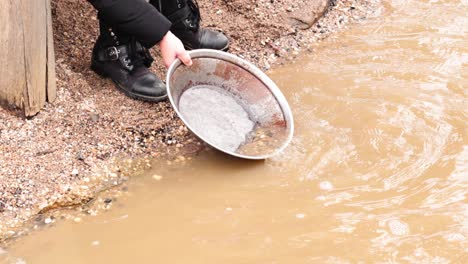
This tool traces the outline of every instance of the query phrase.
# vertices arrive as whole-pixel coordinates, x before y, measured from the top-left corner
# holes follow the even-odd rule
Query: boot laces
[[[137,72],[140,68],[144,66],[144,62],[143,58],[138,52],[137,47],[136,40],[133,36],[129,44],[129,56],[125,58],[124,59],[124,63],[125,61],[127,68],[131,70],[130,71],[132,74]]]
[[[190,14],[186,19],[186,21],[188,24],[188,26],[191,30],[196,31],[198,30],[201,19],[201,16],[198,3],[197,0],[188,0],[187,3],[192,12]]]

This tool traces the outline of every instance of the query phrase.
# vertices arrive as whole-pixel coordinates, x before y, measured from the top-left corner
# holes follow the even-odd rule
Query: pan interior
[[[193,59],[193,66],[187,67],[181,65],[175,69],[170,79],[170,95],[178,113],[190,130],[203,140],[212,146],[222,151],[249,157],[260,157],[272,155],[287,142],[289,130],[282,108],[269,88],[260,80],[249,71],[231,62],[213,58],[202,57]]]

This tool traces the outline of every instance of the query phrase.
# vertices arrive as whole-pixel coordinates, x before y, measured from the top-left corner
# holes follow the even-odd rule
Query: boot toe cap
[[[227,50],[227,49],[229,45],[229,41],[227,37],[222,33],[217,31],[207,30],[206,31],[204,35],[203,33],[203,37],[200,42],[205,45],[202,45],[202,48],[212,49],[219,50]]]
[[[164,97],[167,95],[166,91],[166,87],[164,83],[157,77],[153,74],[148,74],[138,79],[133,85],[132,91],[135,95],[145,97],[147,100],[152,98],[157,99]]]

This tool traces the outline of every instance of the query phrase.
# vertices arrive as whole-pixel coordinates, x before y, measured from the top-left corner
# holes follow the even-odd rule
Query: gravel
[[[149,160],[163,157],[169,160],[184,160],[199,153],[204,147],[177,118],[168,101],[156,104],[135,101],[126,97],[115,89],[111,81],[100,78],[89,69],[90,53],[97,34],[97,21],[95,12],[86,1],[66,0],[52,0],[55,40],[58,95],[56,101],[48,105],[35,117],[26,120],[17,110],[0,107],[0,241],[15,235],[26,222],[36,216],[57,208],[74,206],[89,202],[97,192],[120,184],[139,170],[144,170],[151,166]],[[267,71],[272,65],[296,59],[300,51],[311,51],[314,43],[353,22],[375,15],[380,8],[379,0],[310,0],[306,1],[280,0],[214,0],[199,2],[205,27],[221,29],[231,40],[230,52],[248,60]],[[156,58],[153,69],[161,78],[166,73],[156,48],[152,51]]]

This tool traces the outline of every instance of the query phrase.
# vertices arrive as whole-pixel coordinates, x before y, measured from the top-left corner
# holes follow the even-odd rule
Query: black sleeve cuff
[[[147,48],[149,48],[161,41],[164,36],[171,28],[171,22],[158,11],[155,7],[143,0],[102,0],[94,2],[101,2],[100,5],[94,5],[98,10],[98,16],[103,22],[116,30],[135,37],[139,42]]]

